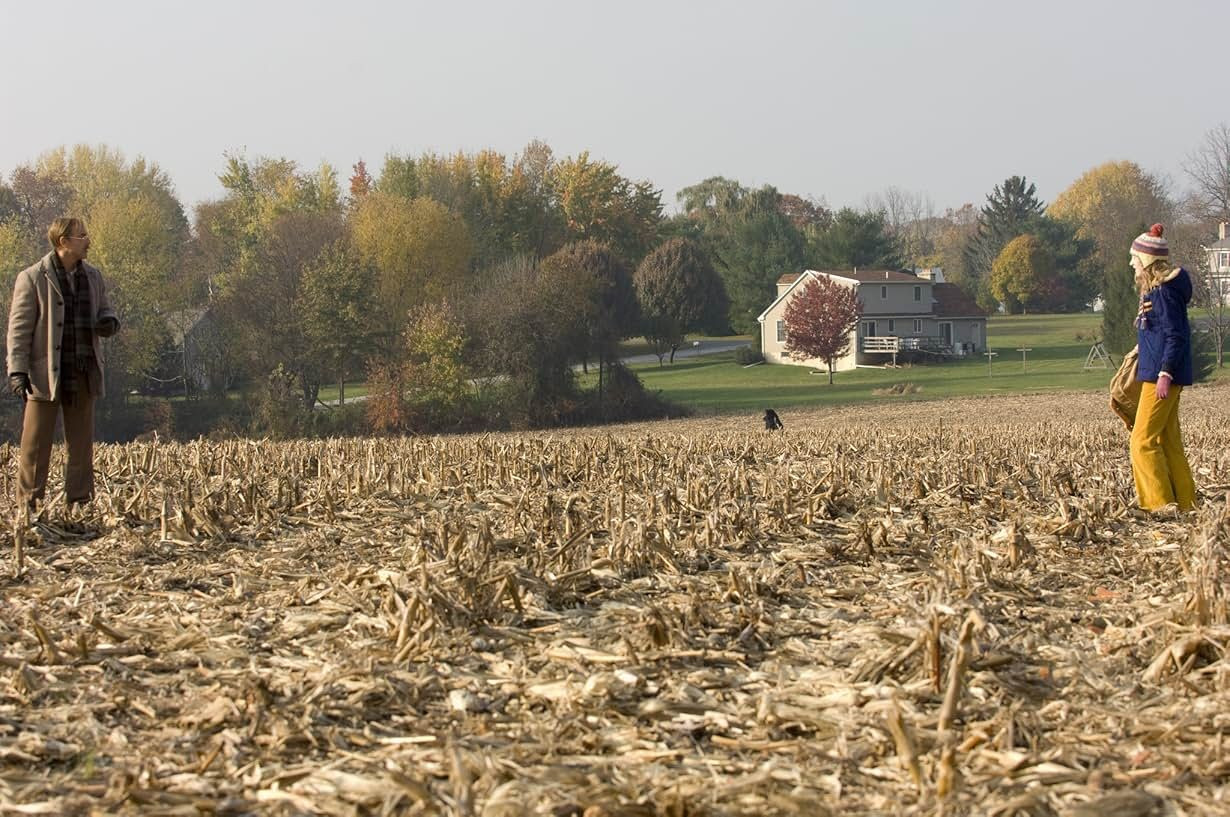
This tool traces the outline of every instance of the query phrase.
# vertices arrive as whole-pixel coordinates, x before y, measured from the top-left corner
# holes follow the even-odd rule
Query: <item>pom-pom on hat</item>
[[[1162,224],[1156,222],[1147,232],[1143,233],[1134,240],[1131,246],[1130,254],[1140,257],[1143,266],[1148,266],[1158,260],[1167,259],[1169,254],[1167,241],[1163,236],[1164,229]]]

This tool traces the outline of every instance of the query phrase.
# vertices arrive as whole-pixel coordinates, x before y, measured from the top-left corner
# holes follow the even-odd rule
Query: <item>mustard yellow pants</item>
[[[1183,450],[1179,419],[1179,405],[1182,386],[1171,385],[1168,397],[1164,400],[1157,399],[1155,391],[1156,383],[1144,382],[1142,387],[1130,443],[1131,460],[1139,504],[1144,510],[1156,510],[1170,503],[1176,503],[1182,511],[1192,509],[1195,501],[1195,486],[1188,461]]]

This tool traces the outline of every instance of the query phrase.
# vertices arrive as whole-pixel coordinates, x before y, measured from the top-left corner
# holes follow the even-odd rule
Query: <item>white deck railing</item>
[[[862,339],[862,352],[867,353],[894,354],[898,352],[924,350],[945,353],[951,352],[950,347],[945,346],[941,338],[937,337],[923,336],[900,337],[896,336],[869,336]]]
[[[868,353],[896,353],[902,348],[901,343],[902,339],[894,336],[871,336],[863,338],[863,352]]]

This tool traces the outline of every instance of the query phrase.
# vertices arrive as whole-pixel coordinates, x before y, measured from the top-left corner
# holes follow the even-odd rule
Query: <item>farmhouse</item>
[[[793,359],[786,354],[787,330],[784,317],[787,303],[809,280],[825,276],[842,285],[853,287],[863,308],[863,316],[852,334],[849,352],[833,364],[836,371],[850,370],[862,365],[882,365],[896,360],[897,355],[905,353],[946,358],[976,355],[985,351],[986,315],[971,298],[955,285],[943,282],[942,270],[936,269],[918,273],[888,270],[806,271],[782,275],[777,282],[777,297],[759,317],[762,354],[767,362],[823,367],[824,361]]]
[[[1209,273],[1209,281],[1211,293],[1215,298],[1220,298],[1221,304],[1230,304],[1230,240],[1227,236],[1227,222],[1220,222],[1218,229],[1218,240],[1202,248],[1206,254]]]
[[[170,369],[183,378],[182,385],[188,390],[204,391],[214,387],[225,388],[229,383],[228,368],[224,359],[225,342],[220,328],[207,306],[169,312],[166,318],[169,340],[168,354],[176,361]]]

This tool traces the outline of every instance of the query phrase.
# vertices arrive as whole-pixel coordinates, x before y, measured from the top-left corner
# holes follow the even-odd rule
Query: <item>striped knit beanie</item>
[[[1166,260],[1168,256],[1168,242],[1163,236],[1164,229],[1162,224],[1156,222],[1147,232],[1143,233],[1134,240],[1131,247],[1130,254],[1139,257],[1143,266],[1147,267],[1158,260]]]

